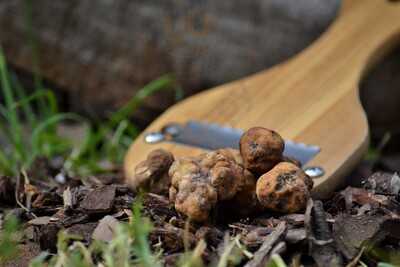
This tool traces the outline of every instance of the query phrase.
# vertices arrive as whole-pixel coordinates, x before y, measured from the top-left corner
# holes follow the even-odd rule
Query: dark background
[[[94,0],[49,1],[45,0],[26,1],[20,0],[1,0],[0,5],[0,41],[11,65],[28,78],[34,72],[32,50],[38,60],[41,74],[49,85],[57,90],[64,108],[94,116],[103,116],[126,102],[137,90],[150,81],[166,73],[175,75],[186,96],[267,68],[291,57],[309,45],[324,32],[335,18],[340,8],[340,0],[258,0],[216,1],[212,0],[190,1],[174,0],[170,1]],[[399,147],[400,119],[400,48],[393,51],[368,74],[361,83],[361,99],[367,111],[372,130],[373,140],[379,140],[383,134],[389,132],[393,135],[388,149]],[[148,99],[134,116],[135,123],[143,127],[174,102],[174,93],[164,92]]]

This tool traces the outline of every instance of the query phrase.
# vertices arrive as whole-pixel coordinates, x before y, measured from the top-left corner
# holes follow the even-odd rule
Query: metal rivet
[[[146,143],[150,143],[151,144],[160,142],[164,140],[165,139],[164,134],[163,134],[160,132],[152,132],[145,134],[144,139]]]
[[[175,137],[179,135],[182,129],[182,128],[179,124],[175,123],[170,123],[163,127],[161,131],[165,136],[168,136]]]
[[[320,167],[316,166],[312,166],[310,167],[306,167],[304,170],[306,174],[312,178],[317,178],[323,176],[325,173],[324,169]]]

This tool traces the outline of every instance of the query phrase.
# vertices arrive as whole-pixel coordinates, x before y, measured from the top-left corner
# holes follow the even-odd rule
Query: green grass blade
[[[51,158],[58,155],[63,155],[67,152],[71,150],[72,146],[72,141],[67,138],[62,137],[52,132],[45,131],[42,135],[41,135],[39,143],[41,144],[41,155]]]
[[[133,139],[137,137],[140,133],[141,131],[133,124],[128,124],[127,130],[126,131],[129,136]]]
[[[26,39],[31,50],[32,61],[33,63],[34,80],[35,90],[39,90],[43,89],[43,83],[42,78],[40,74],[40,67],[38,47],[36,37],[33,28],[33,19],[32,0],[24,0],[23,5],[23,12],[25,24]],[[43,99],[40,99],[38,105],[39,103],[39,108],[42,114],[46,116],[51,114],[46,103]]]
[[[73,172],[77,169],[77,165],[81,166],[84,165],[84,159],[83,159],[85,155],[88,151],[90,146],[92,145],[93,129],[88,124],[86,131],[84,139],[80,146],[73,148],[72,152],[70,154],[66,159],[64,164],[64,168],[69,172]],[[84,158],[87,160],[88,156]]]
[[[393,264],[383,262],[379,262],[377,266],[378,267],[396,267],[396,265],[391,265]]]
[[[6,175],[14,175],[16,172],[17,171],[14,159],[7,156],[5,152],[1,149],[0,150],[0,168],[1,174]]]
[[[28,107],[29,110],[32,111],[31,107],[29,105],[32,101],[37,100],[42,98],[48,101],[48,105],[50,109],[52,114],[54,114],[58,112],[57,102],[53,92],[49,90],[46,90],[42,89],[44,90],[39,90],[29,96],[27,96],[18,101],[15,102],[12,106],[13,109]]]
[[[124,153],[124,149],[122,143],[123,138],[126,131],[128,127],[129,123],[127,120],[122,120],[118,125],[111,138],[111,141],[105,143],[106,147],[105,152],[108,158],[111,162],[120,162],[122,158]]]
[[[9,111],[4,107],[5,106],[0,104],[0,129],[3,134],[4,135],[0,137],[3,138],[7,138],[10,144],[14,144],[14,138],[12,135],[12,130],[10,126],[9,125],[9,115],[10,117]]]
[[[36,123],[36,118],[35,113],[31,105],[25,104],[27,105],[22,105],[23,114],[30,126],[33,127]],[[20,101],[24,99],[28,98],[23,87],[22,86],[15,75],[13,75],[12,78],[13,78],[13,82],[16,94],[16,95]]]
[[[234,240],[239,240],[239,236],[236,236],[233,240],[229,240],[229,236],[225,236],[224,240],[224,244],[223,251],[220,257],[218,262],[217,267],[227,267],[232,265],[234,266],[237,264],[234,264],[240,262],[240,255],[238,255],[239,250],[238,252],[236,245],[236,241]]]
[[[114,127],[123,120],[129,117],[140,105],[144,100],[146,98],[157,92],[167,88],[173,84],[173,79],[169,75],[165,75],[151,82],[138,91],[132,99],[128,103],[119,110],[112,115],[110,119],[110,127],[112,128]]]
[[[148,235],[152,227],[150,221],[146,218],[142,217],[141,214],[142,206],[141,201],[137,200],[133,207],[133,218],[130,226],[132,227],[134,239],[133,247],[135,252],[135,254],[138,259],[140,266],[147,267],[161,267],[161,265],[156,259],[152,253],[150,247],[148,240]]]
[[[0,130],[3,134],[4,135],[0,135],[0,138],[3,138],[5,140],[12,140],[12,133],[8,127],[7,126],[7,125],[1,117],[0,119]],[[12,144],[12,141],[9,143]]]
[[[45,251],[46,252],[42,252],[32,260],[30,261],[29,266],[30,267],[40,267],[47,266],[46,264],[46,260],[50,255],[50,253]]]
[[[47,100],[46,106],[48,107],[48,114],[50,114],[51,115],[59,112],[58,106],[57,99],[55,95],[52,90],[48,89],[42,89],[38,90],[41,91],[45,92],[45,93]]]
[[[85,121],[84,120],[84,119],[78,115],[71,113],[60,113],[51,116],[42,122],[38,124],[32,133],[31,138],[32,151],[29,159],[27,162],[27,166],[24,167],[26,167],[30,166],[30,165],[33,161],[40,153],[40,136],[49,128],[64,120],[75,120],[79,122]]]
[[[184,91],[180,86],[176,86],[175,91],[175,101],[179,101],[183,99],[184,97]]]
[[[111,145],[113,146],[117,146],[120,142],[122,138],[124,133],[128,127],[128,121],[126,120],[122,120],[118,125],[111,139]]]
[[[0,48],[0,75],[2,90],[4,97],[5,105],[7,109],[7,110],[11,111],[12,110],[12,106],[14,102],[14,97],[12,91],[11,85],[9,79],[9,74],[7,68],[5,57],[1,47]],[[16,124],[18,123],[18,117],[16,113],[15,112],[9,115],[12,117],[10,117],[11,123]]]
[[[5,120],[9,120],[9,113],[7,109],[2,105],[0,103],[0,114]]]
[[[286,263],[283,260],[279,254],[273,254],[270,259],[270,260],[267,265],[266,267],[287,267]]]
[[[7,218],[6,219],[3,225],[0,237],[0,266],[3,266],[7,261],[12,259],[17,256],[18,250],[18,239],[17,234],[20,227],[17,217],[11,216]]]
[[[12,133],[12,142],[15,147],[15,151],[21,159],[25,159],[26,156],[22,139],[22,129],[21,124],[19,120],[17,111],[14,109],[12,107],[15,100],[13,95],[11,85],[9,79],[9,74],[7,68],[6,62],[2,48],[0,46],[0,76],[2,92],[4,96],[5,105],[6,111],[6,116]]]

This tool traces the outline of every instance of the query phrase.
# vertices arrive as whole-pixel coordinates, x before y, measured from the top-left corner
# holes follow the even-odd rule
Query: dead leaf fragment
[[[364,245],[373,246],[383,240],[389,235],[398,238],[400,237],[396,231],[399,227],[400,221],[391,219],[388,216],[364,214],[360,215],[342,214],[337,217],[333,227],[334,237],[339,249],[345,257],[349,260],[353,259]]]
[[[367,179],[363,187],[375,193],[382,194],[390,194],[395,195],[399,194],[400,190],[400,178],[398,174],[397,173],[377,172],[376,172]]]
[[[119,221],[112,216],[108,215],[104,217],[104,218],[100,220],[98,225],[97,226],[94,230],[92,235],[92,239],[106,242],[110,242],[112,239],[114,235],[117,225],[118,227]]]
[[[286,227],[286,222],[282,221],[278,225],[272,233],[266,237],[263,243],[259,249],[259,250],[254,253],[254,257],[249,261],[247,263],[244,267],[252,267],[265,266],[269,259],[270,254],[275,245],[282,241],[286,233],[287,225]]]
[[[114,186],[103,186],[95,189],[86,195],[86,196],[80,204],[80,207],[87,211],[89,213],[104,213],[109,212],[112,210],[114,201],[115,199],[115,191],[116,191]]]
[[[48,216],[41,216],[43,217],[38,217],[29,221],[28,220],[28,224],[37,226],[42,225],[46,225],[50,223],[52,217]]]

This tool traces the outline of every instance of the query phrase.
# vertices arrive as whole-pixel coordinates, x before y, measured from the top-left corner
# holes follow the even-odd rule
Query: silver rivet
[[[306,167],[304,170],[306,174],[312,178],[317,178],[323,176],[325,173],[324,169],[320,167],[316,166],[309,166],[311,167]]]
[[[161,131],[165,136],[168,136],[175,137],[179,135],[182,129],[180,125],[176,123],[170,123],[163,127]]]
[[[146,143],[151,143],[149,144],[157,143],[163,141],[165,137],[164,136],[161,132],[151,132],[146,134],[145,134],[144,138]]]

